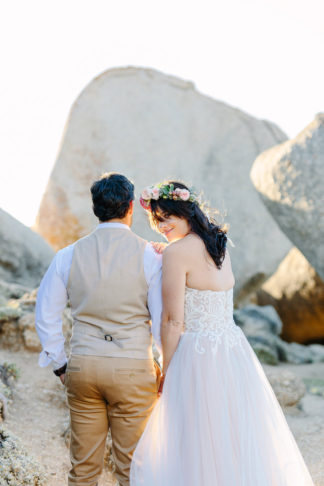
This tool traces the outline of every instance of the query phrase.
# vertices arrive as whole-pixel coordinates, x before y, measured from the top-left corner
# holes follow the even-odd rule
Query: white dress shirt
[[[54,369],[58,369],[66,363],[67,359],[64,349],[64,344],[65,340],[62,330],[62,313],[66,307],[68,301],[67,286],[72,262],[74,247],[74,243],[60,250],[55,256],[42,280],[37,294],[36,311],[36,329],[42,345],[43,349],[39,357],[39,365],[45,368],[51,361]],[[148,243],[145,248],[144,255],[144,272],[148,287],[148,308],[151,316],[152,326],[152,333],[157,346],[161,351],[160,329],[162,306],[162,255],[157,254],[154,250],[152,246]],[[131,229],[127,225],[119,223],[100,223],[95,231],[105,227]]]

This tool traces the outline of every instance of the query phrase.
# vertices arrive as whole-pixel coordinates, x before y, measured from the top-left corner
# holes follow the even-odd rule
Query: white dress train
[[[131,467],[130,486],[314,486],[313,482],[274,393],[255,354],[241,330],[233,321],[233,289],[221,292],[186,288],[185,299],[185,329],[167,372],[163,393],[154,409],[135,451]]]

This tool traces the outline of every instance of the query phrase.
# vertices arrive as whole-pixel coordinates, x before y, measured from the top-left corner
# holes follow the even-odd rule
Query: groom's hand
[[[162,254],[167,245],[167,243],[161,242],[155,242],[151,241],[150,243],[154,249],[156,253],[161,254]]]

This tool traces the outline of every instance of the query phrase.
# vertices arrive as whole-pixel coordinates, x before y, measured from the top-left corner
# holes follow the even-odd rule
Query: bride
[[[313,486],[312,480],[278,402],[257,358],[241,330],[233,321],[233,292],[234,280],[229,253],[226,247],[227,238],[226,231],[209,220],[201,208],[197,196],[186,186],[176,181],[145,189],[142,194],[141,203],[149,213],[151,224],[171,242],[163,252],[163,314],[161,328],[164,385],[162,394],[150,418],[135,451],[131,467],[130,486]]]

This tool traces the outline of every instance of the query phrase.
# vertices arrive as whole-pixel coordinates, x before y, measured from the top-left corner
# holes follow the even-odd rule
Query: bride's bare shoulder
[[[203,241],[196,235],[192,234],[188,234],[188,235],[168,245],[164,250],[164,254],[171,255],[183,255],[192,254],[192,252],[204,247]]]

